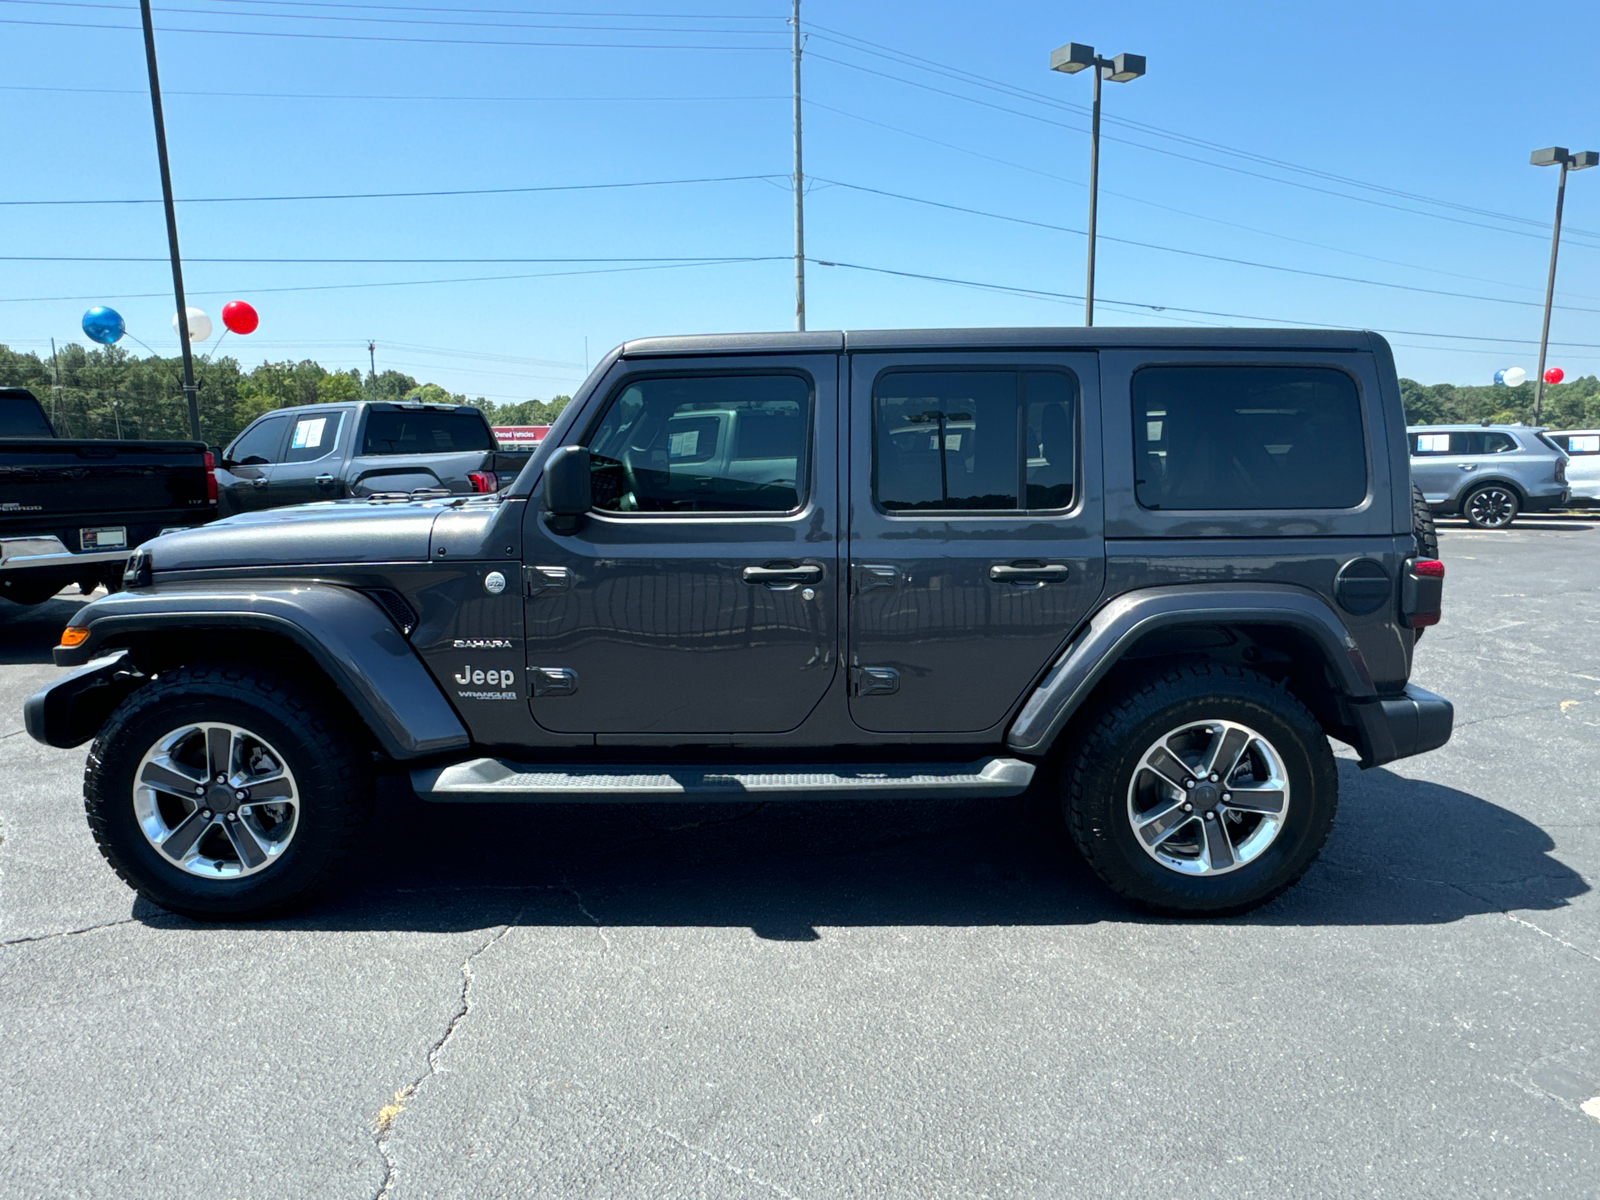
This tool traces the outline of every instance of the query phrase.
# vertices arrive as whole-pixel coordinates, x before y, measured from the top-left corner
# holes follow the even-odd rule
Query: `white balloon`
[[[213,328],[211,320],[205,312],[195,307],[186,308],[191,343],[204,342],[210,338]],[[178,316],[175,312],[172,322],[173,331],[181,337]]]
[[[1504,370],[1504,383],[1510,387],[1518,387],[1528,379],[1528,372],[1522,367],[1511,367]]]

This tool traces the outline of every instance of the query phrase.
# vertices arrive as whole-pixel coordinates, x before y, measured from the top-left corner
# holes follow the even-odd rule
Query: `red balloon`
[[[1551,367],[1545,371],[1543,378],[1545,383],[1553,385],[1558,384],[1564,379],[1564,373],[1562,369],[1558,367]]]
[[[234,300],[224,305],[221,314],[223,322],[228,330],[240,335],[246,335],[255,331],[259,324],[259,315],[251,305],[244,301]]]

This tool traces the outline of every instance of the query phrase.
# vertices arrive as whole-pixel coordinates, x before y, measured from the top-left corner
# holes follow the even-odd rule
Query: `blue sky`
[[[1556,172],[1527,165],[1533,148],[1600,149],[1600,110],[1584,51],[1600,38],[1600,6],[1591,3],[1089,4],[804,1],[808,254],[843,266],[807,268],[811,328],[1081,324],[1082,304],[1083,278],[1090,78],[1049,72],[1048,51],[1070,39],[1148,57],[1147,77],[1105,89],[1097,317],[1099,324],[1326,324],[1388,329],[1402,373],[1426,381],[1487,382],[1499,366],[1534,367]],[[783,0],[155,0],[175,189],[180,199],[543,187],[768,176],[719,182],[468,196],[179,204],[190,301],[215,316],[227,298],[249,299],[263,316],[259,333],[222,344],[244,361],[312,357],[331,367],[365,366],[371,337],[379,363],[466,393],[510,401],[571,391],[590,361],[619,340],[646,334],[792,328],[790,62]],[[0,200],[152,199],[160,196],[136,5],[122,1],[2,0],[8,164]],[[164,354],[177,351],[160,205],[9,205],[0,211],[0,256],[150,258],[154,261],[0,263],[0,341],[22,350],[81,338],[79,316],[95,300],[117,306],[133,335]],[[1600,371],[1600,180],[1599,170],[1571,175],[1550,361],[1573,375]],[[203,258],[577,260],[568,262],[206,263]],[[659,266],[657,258],[749,258],[748,262]]]

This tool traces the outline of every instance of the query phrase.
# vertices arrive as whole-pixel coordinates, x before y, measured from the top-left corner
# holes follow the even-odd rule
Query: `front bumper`
[[[1360,766],[1364,769],[1426,752],[1444,745],[1450,738],[1453,725],[1453,706],[1448,700],[1413,684],[1407,684],[1403,696],[1377,699],[1352,704],[1361,754]]]

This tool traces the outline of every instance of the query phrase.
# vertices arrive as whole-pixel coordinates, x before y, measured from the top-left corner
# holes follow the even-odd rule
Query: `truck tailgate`
[[[204,444],[187,442],[45,439],[0,439],[0,533],[13,524],[39,528],[55,523],[131,521],[140,514],[173,514],[176,524],[201,519],[210,508]]]

